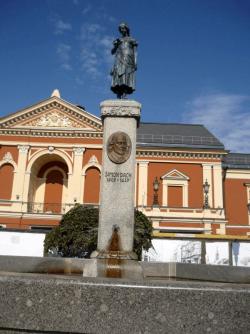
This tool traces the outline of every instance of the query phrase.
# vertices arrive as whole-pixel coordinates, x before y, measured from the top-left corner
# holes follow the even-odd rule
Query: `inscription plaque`
[[[127,161],[130,156],[131,152],[131,147],[132,145],[130,137],[124,132],[122,132],[118,131],[118,132],[113,133],[109,138],[107,142],[107,153],[110,160],[115,163],[118,164],[125,163],[123,162]]]
[[[127,172],[112,172],[106,171],[105,174],[104,173],[107,182],[118,183],[126,183],[131,181],[132,175],[131,173]]]

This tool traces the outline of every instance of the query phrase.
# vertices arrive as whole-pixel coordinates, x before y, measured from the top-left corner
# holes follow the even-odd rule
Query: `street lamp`
[[[153,206],[159,206],[158,195],[159,186],[160,184],[156,176],[153,183],[154,196],[153,199]]]
[[[250,203],[247,204],[248,212],[250,215]]]
[[[204,184],[203,183],[204,197],[204,209],[208,209],[209,208],[208,197],[209,190],[210,186],[208,183],[207,178]]]

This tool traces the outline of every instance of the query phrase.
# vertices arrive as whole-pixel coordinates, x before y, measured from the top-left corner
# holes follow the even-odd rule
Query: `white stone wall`
[[[43,245],[46,233],[40,233],[10,232],[0,231],[0,255],[4,255],[27,256],[32,256],[43,257]]]

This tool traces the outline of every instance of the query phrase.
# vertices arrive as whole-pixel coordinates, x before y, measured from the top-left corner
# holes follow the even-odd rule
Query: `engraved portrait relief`
[[[110,160],[115,163],[118,164],[125,163],[123,162],[127,161],[130,156],[131,152],[131,148],[132,144],[130,138],[126,133],[122,132],[114,132],[109,138],[107,144],[107,153]]]

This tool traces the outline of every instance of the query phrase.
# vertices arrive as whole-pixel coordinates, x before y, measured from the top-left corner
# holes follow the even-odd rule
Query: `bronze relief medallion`
[[[123,162],[127,161],[130,156],[131,152],[131,147],[132,145],[130,137],[124,132],[122,132],[118,131],[118,132],[113,133],[109,138],[107,142],[107,153],[110,160],[115,163],[118,164],[125,163]]]

